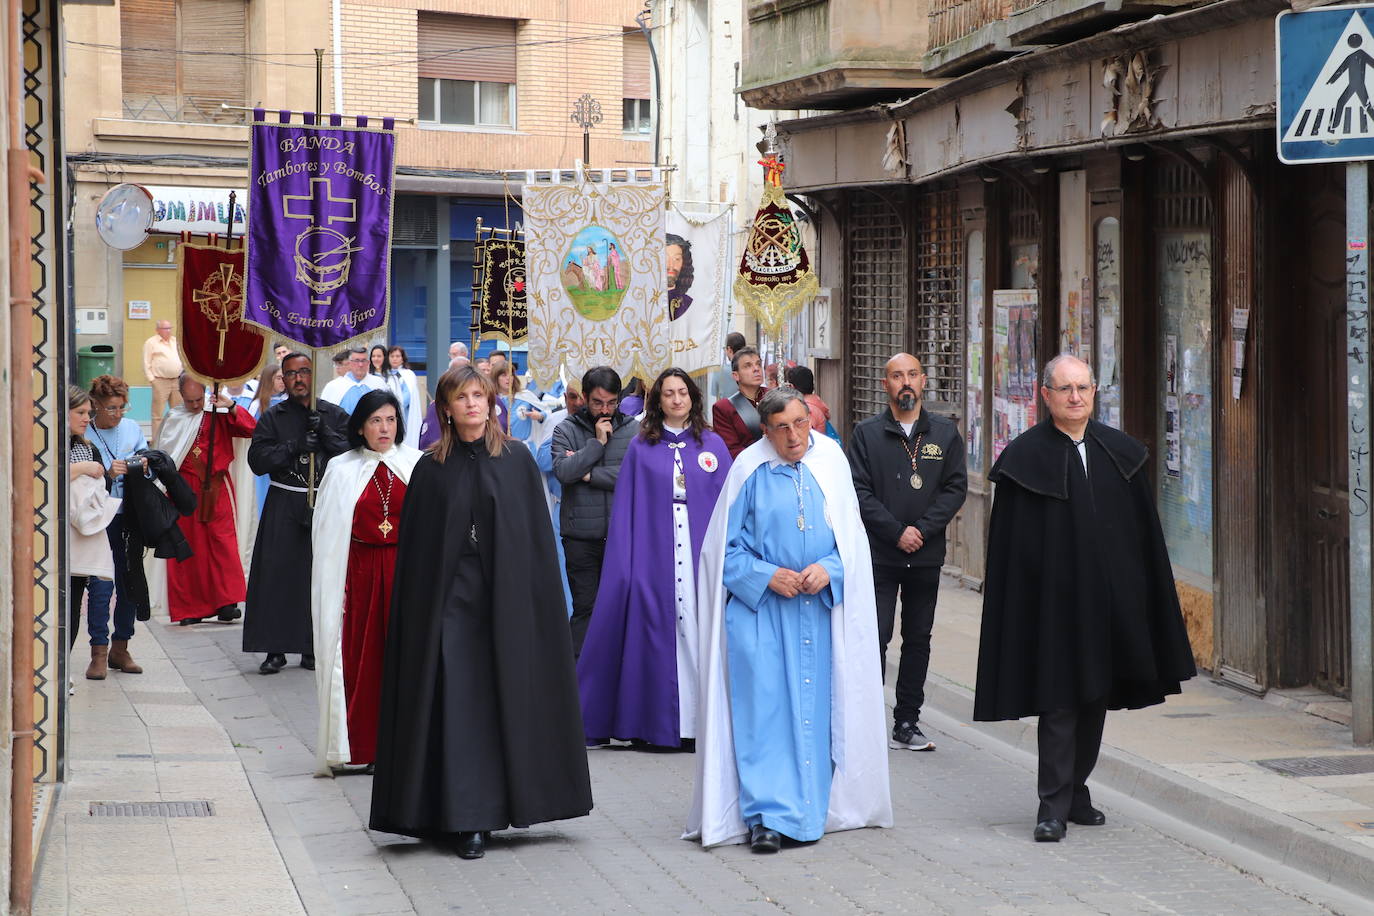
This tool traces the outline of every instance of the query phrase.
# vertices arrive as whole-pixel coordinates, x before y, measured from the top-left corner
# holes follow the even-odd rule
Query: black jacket
[[[922,409],[908,438],[888,407],[884,411],[856,425],[847,450],[861,513],[868,534],[874,565],[896,567],[943,566],[946,550],[945,528],[964,503],[967,492],[966,458],[963,439],[954,421]],[[907,526],[914,526],[925,540],[922,547],[910,555],[896,545]],[[918,452],[917,469],[924,482],[919,490],[911,487],[912,470],[910,452]]]
[[[153,478],[134,472],[125,475],[124,510],[126,531],[137,535],[142,547],[153,547],[157,558],[185,560],[193,553],[178,525],[178,518],[194,513],[197,503],[197,496],[164,451],[147,450],[139,453],[148,463]],[[142,552],[140,548],[138,558],[141,565]],[[160,482],[165,491],[155,485]]]
[[[613,432],[605,447],[598,441],[590,412],[585,407],[560,423],[553,435],[551,455],[555,476],[564,485],[560,513],[561,537],[579,540],[601,540],[606,538],[616,482],[621,464],[631,442],[640,429],[638,421],[617,411],[613,417]],[[582,478],[588,475],[590,479],[585,483]]]

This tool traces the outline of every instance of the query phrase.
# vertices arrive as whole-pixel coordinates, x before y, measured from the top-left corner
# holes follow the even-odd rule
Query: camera
[[[143,456],[134,456],[126,459],[125,463],[129,472],[142,472],[146,471],[147,465],[147,459]]]

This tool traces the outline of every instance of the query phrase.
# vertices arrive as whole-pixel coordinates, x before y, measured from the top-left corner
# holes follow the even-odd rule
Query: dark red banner
[[[177,334],[178,345],[187,371],[207,382],[235,383],[258,375],[264,363],[266,340],[258,330],[242,321],[244,280],[244,251],[184,243],[178,246],[178,266],[180,297]]]

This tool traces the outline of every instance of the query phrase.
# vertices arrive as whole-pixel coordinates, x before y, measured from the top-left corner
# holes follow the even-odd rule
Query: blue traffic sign
[[[1290,164],[1374,159],[1374,30],[1374,5],[1329,6],[1300,13],[1285,12],[1276,17],[1277,67],[1277,135],[1279,159]]]

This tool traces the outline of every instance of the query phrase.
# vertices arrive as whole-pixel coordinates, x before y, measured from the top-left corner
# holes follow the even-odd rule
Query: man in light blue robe
[[[347,352],[346,366],[347,370],[344,374],[330,381],[320,393],[320,399],[337,405],[350,415],[363,395],[372,390],[386,389],[387,385],[383,378],[368,371],[368,352],[361,348],[350,348]]]
[[[764,438],[741,453],[721,495],[703,546],[698,591],[702,686],[698,784],[686,835],[710,845],[747,839],[756,852],[776,852],[784,840],[815,841],[826,831],[891,824],[882,684],[863,647],[876,647],[872,579],[867,544],[843,453],[831,440],[812,434],[807,404],[793,388],[770,391],[759,404]]]

